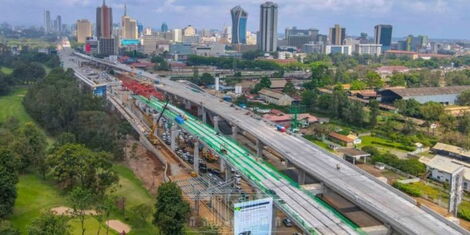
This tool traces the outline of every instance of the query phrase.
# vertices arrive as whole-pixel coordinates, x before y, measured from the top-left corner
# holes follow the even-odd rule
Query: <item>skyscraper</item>
[[[376,25],[375,28],[375,44],[382,44],[382,51],[386,51],[391,49],[392,35],[392,25],[386,25],[380,24],[382,25]]]
[[[127,8],[125,4],[125,10],[121,20],[121,35],[122,39],[137,39],[138,37],[138,30],[137,21],[129,16],[127,14]]]
[[[275,52],[277,49],[277,32],[278,10],[278,5],[272,2],[266,2],[260,5],[260,26],[258,38],[258,42],[259,42],[258,46],[260,50],[267,52]]]
[[[112,8],[106,6],[105,0],[103,0],[103,2],[102,6],[97,8],[96,11],[96,35],[98,39],[102,38],[109,39],[112,37],[112,23],[113,25],[112,16]]]
[[[341,27],[339,24],[337,24],[332,28],[330,28],[329,35],[330,44],[335,45],[343,45],[346,35],[346,29]]]
[[[57,33],[61,33],[62,31],[62,19],[60,15],[58,15],[56,19],[57,22],[55,30]]]
[[[44,13],[44,29],[46,33],[50,33],[51,31],[51,25],[52,27],[51,21],[51,17],[50,12],[51,11],[47,10]]]
[[[161,32],[168,32],[169,30],[167,23],[164,22],[161,26]]]
[[[246,34],[247,30],[246,29],[248,13],[245,11],[239,6],[237,6],[231,9],[232,25],[232,44],[246,44]]]
[[[81,19],[83,20],[77,20],[76,27],[76,32],[77,42],[80,43],[85,43],[87,39],[87,38],[92,37],[92,26],[90,22],[86,19]]]

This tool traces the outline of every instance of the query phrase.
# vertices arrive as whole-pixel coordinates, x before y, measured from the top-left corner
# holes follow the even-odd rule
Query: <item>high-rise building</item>
[[[121,19],[121,35],[122,39],[137,39],[138,37],[138,28],[137,21],[129,16],[127,14],[127,7],[125,4],[124,14]]]
[[[183,29],[183,36],[190,37],[195,36],[196,34],[196,30],[193,26],[189,25]]]
[[[61,33],[62,31],[62,19],[60,15],[58,15],[56,19],[57,22],[55,30],[57,33]]]
[[[381,24],[375,26],[375,44],[382,44],[382,51],[386,51],[391,49],[392,37],[392,29],[393,29],[392,25],[385,25]]]
[[[247,19],[248,15],[246,11],[241,8],[240,6],[237,6],[231,9],[232,25],[232,44],[246,44],[246,33]]]
[[[50,12],[49,10],[45,10],[44,15],[44,29],[46,33],[50,33],[51,31],[51,25],[52,27],[51,18]]]
[[[287,45],[290,46],[294,46],[298,48],[302,48],[304,44],[307,44],[311,42],[317,42],[318,40],[318,36],[319,30],[317,29],[298,29],[295,27],[291,28],[287,28],[285,31],[285,40],[287,41]]]
[[[164,22],[161,26],[161,32],[168,32],[169,30],[167,23]]]
[[[96,11],[96,35],[99,39],[103,38],[107,39],[111,39],[112,37],[112,28],[113,23],[112,16],[112,8],[106,6],[105,0],[103,0],[102,6],[97,8]]]
[[[329,35],[330,44],[335,45],[344,45],[344,41],[346,36],[346,29],[341,27],[339,24],[337,24],[332,28],[330,28]]]
[[[277,34],[278,12],[278,5],[272,2],[266,2],[260,5],[260,26],[258,38],[259,45],[258,46],[260,50],[267,52],[273,52],[277,50]]]
[[[183,34],[181,29],[172,29],[172,41],[175,42],[182,42],[183,40]]]
[[[80,19],[82,20],[77,20],[76,27],[76,32],[77,42],[80,43],[85,43],[87,39],[88,38],[92,37],[92,26],[90,22],[86,19]]]

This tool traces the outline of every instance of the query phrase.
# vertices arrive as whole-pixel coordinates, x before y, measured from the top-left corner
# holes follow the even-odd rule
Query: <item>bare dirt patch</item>
[[[131,231],[131,227],[128,225],[118,220],[108,220],[107,222],[106,220],[106,225],[120,234],[127,234]]]
[[[62,207],[56,207],[51,209],[51,212],[58,215],[64,215],[69,216],[73,215],[73,209],[68,207],[60,206]],[[97,212],[94,210],[85,210],[84,213],[86,215],[97,215]]]

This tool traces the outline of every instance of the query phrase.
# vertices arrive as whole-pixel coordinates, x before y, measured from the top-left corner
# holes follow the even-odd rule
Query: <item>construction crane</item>
[[[158,124],[160,120],[163,115],[163,114],[167,108],[168,103],[169,105],[169,101],[168,98],[165,104],[156,121],[157,122],[153,122],[152,120],[152,125],[151,130],[148,136],[149,139],[152,144],[156,145],[158,142],[156,135],[155,137],[155,132],[158,127]]]
[[[290,112],[292,116],[290,128],[291,131],[295,133],[296,132],[298,132],[300,124],[298,119],[298,115],[300,111],[300,107],[299,104],[295,103],[297,104],[292,104],[291,107]]]

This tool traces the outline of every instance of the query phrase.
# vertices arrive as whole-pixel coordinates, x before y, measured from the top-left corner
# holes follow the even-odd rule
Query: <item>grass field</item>
[[[375,136],[365,136],[361,137],[362,142],[360,145],[361,147],[366,146],[373,146],[386,151],[391,151],[404,152],[402,153],[408,152],[404,149],[411,148],[415,148],[412,146],[407,146],[397,142],[395,142]]]
[[[22,104],[22,100],[28,89],[24,88],[18,88],[20,89],[13,90],[8,96],[4,96],[0,97],[0,122],[4,121],[10,117],[14,117],[18,119],[21,123],[25,122],[32,121],[32,120],[27,113],[24,108]]]
[[[13,217],[12,215],[11,221],[14,226],[20,230],[21,234],[26,234],[28,227],[34,218],[38,217],[42,211],[55,207],[67,205],[65,197],[51,184],[34,175],[22,175],[17,185],[18,195],[15,205]]]
[[[13,72],[13,68],[12,70],[11,68],[2,66],[1,68],[0,66],[0,72],[5,73],[3,74],[9,75]]]
[[[18,197],[16,201],[14,212],[10,219],[13,225],[19,229],[22,234],[26,234],[28,227],[34,219],[38,217],[42,211],[61,206],[69,206],[66,195],[62,194],[53,183],[46,181],[35,175],[22,175],[17,186],[18,192]],[[135,205],[144,204],[153,208],[154,199],[142,185],[142,184],[136,177],[131,170],[121,165],[115,165],[114,168],[117,172],[119,176],[119,186],[113,194],[117,196],[126,197],[126,212]],[[116,211],[112,214],[111,219],[118,219],[132,226],[132,231],[128,234],[143,235],[152,235],[158,232],[157,228],[150,223],[151,220],[150,215],[146,224],[135,224],[131,221],[127,221],[125,217]],[[86,234],[96,234],[99,225],[102,226],[102,235],[106,228],[104,222],[100,225],[96,219],[89,216],[86,220]],[[72,234],[80,234],[81,228],[78,219],[72,219],[69,223],[71,226]],[[118,234],[113,232],[109,234]]]

